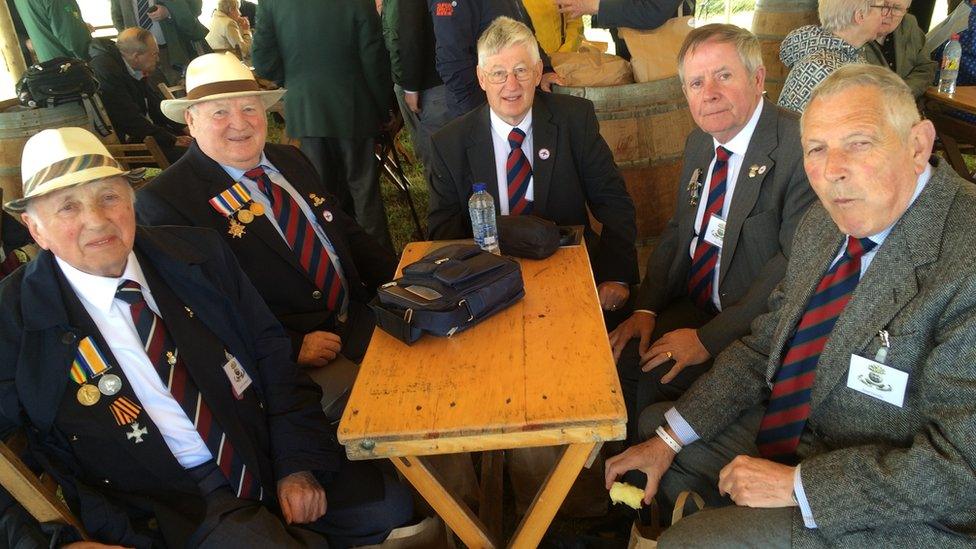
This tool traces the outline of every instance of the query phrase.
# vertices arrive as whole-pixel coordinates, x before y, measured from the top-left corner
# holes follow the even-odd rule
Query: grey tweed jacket
[[[794,512],[793,543],[795,547],[837,546],[844,547],[971,547],[976,545],[976,249],[971,229],[976,225],[976,188],[960,178],[941,160],[924,190],[897,223],[877,253],[834,328],[819,361],[811,399],[811,414],[799,446],[802,483],[818,529],[806,529],[798,512]],[[844,237],[819,203],[812,206],[798,228],[784,282],[770,295],[770,312],[757,318],[750,333],[718,356],[714,366],[676,404],[677,409],[704,440],[709,440],[750,407],[763,404],[769,397],[772,377],[809,298],[839,249]],[[847,388],[846,380],[852,353],[873,359],[881,343],[878,332],[888,330],[891,345],[886,364],[909,374],[904,403],[900,408]]]

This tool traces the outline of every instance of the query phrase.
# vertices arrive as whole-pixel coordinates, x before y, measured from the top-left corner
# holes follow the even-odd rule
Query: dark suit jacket
[[[922,97],[927,88],[931,86],[939,64],[928,58],[923,52],[923,48],[926,38],[914,15],[906,14],[898,27],[888,36],[888,40],[894,40],[895,58],[895,72],[908,84],[916,98]],[[864,53],[868,63],[883,66],[889,66],[881,47],[875,40],[869,40],[864,47]]]
[[[136,80],[129,72],[115,43],[107,39],[93,39],[90,49],[91,58],[89,63],[99,84],[99,91],[112,124],[124,142],[140,143],[148,136],[152,136],[163,149],[173,148],[180,127],[162,114],[159,107],[162,97],[146,80]]]
[[[170,18],[160,22],[160,27],[165,38],[170,62],[184,67],[197,55],[193,45],[194,42],[204,42],[208,29],[197,20],[201,7],[199,2],[192,0],[156,0],[156,4],[165,6],[170,13]],[[140,26],[131,0],[110,0],[111,6],[111,16],[114,27],[120,32],[127,28]]]
[[[138,445],[125,437],[129,428],[116,426],[106,399],[86,408],[76,400],[77,385],[67,376],[80,341],[91,336],[117,374],[125,376],[100,333],[49,252],[42,252],[38,258],[0,283],[0,428],[25,427],[34,456],[57,479],[70,505],[95,540],[145,548],[161,538],[171,547],[182,547],[202,519],[205,507],[196,485],[173,456],[147,413],[141,413],[137,421],[149,432]],[[212,412],[273,504],[277,480],[297,471],[338,471],[342,452],[320,408],[320,389],[290,361],[288,339],[225,245],[213,231],[188,228],[139,228],[134,247],[166,324]],[[220,365],[225,362],[224,349],[236,356],[254,382],[240,400],[235,399]],[[121,394],[138,403],[130,384],[124,382]]]
[[[390,58],[393,81],[406,90],[417,92],[433,88],[442,84],[435,65],[435,37],[426,0],[387,0],[383,2],[382,22],[383,34]]]
[[[258,14],[251,54],[256,73],[288,89],[285,111],[289,134],[298,137],[326,137],[352,139],[363,139],[377,135],[381,123],[387,121],[392,103],[392,86],[388,54],[385,48],[379,19],[373,0],[261,0],[258,6]]]
[[[593,106],[590,101],[566,95],[547,94],[537,91],[532,109],[534,214],[562,225],[585,225],[596,282],[617,281],[632,284],[638,281],[635,244],[636,234],[635,209],[613,160],[611,151],[600,133]],[[471,238],[472,231],[467,202],[472,192],[472,183],[486,182],[498,212],[499,204],[496,169],[488,108],[486,104],[447,125],[433,136],[433,167],[428,224],[429,236],[434,239]],[[587,208],[603,226],[599,241],[589,222]],[[541,160],[539,149],[549,149],[550,157]]]
[[[833,329],[818,362],[810,402],[810,415],[798,446],[803,487],[818,529],[805,529],[799,511],[793,510],[793,547],[972,547],[976,541],[976,490],[972,490],[976,447],[972,441],[976,416],[976,252],[970,228],[976,223],[976,189],[953,172],[945,162],[939,162],[928,184],[894,226],[867,269]],[[769,298],[769,312],[756,319],[751,333],[718,355],[713,367],[675,403],[678,411],[704,440],[710,440],[749,408],[765,405],[788,343],[818,283],[831,264],[845,237],[819,202],[811,207],[798,226],[786,276]],[[909,375],[902,408],[846,387],[852,354],[873,359],[881,344],[879,330],[891,334],[886,365]]]
[[[766,100],[739,172],[729,211],[720,262],[719,291],[722,311],[698,330],[698,337],[713,357],[736,339],[748,333],[751,321],[765,310],[767,296],[782,278],[791,249],[794,231],[802,215],[815,198],[804,172],[797,117]],[[697,231],[694,225],[697,208],[690,205],[689,181],[694,170],[701,170],[702,194],[707,192],[709,166],[714,156],[713,137],[697,128],[687,137],[682,175],[678,182],[676,210],[649,258],[645,276],[633,308],[662,312],[676,299],[687,294],[687,284],[691,264],[690,245]],[[766,166],[764,173],[749,177],[751,166]]]
[[[243,238],[234,238],[227,234],[228,220],[208,203],[209,199],[230,187],[234,182],[216,162],[204,154],[195,143],[182,158],[154,179],[137,193],[136,209],[140,222],[149,225],[187,225],[213,228],[223,234],[245,272],[280,322],[286,327],[293,344],[293,357],[297,357],[304,335],[315,330],[335,330],[336,322],[333,313],[325,308],[325,300],[294,254],[265,216],[248,225]],[[268,158],[303,197],[314,194],[326,200],[319,204],[307,200],[322,228],[335,248],[347,282],[350,303],[350,333],[343,334],[345,354],[354,359],[364,351],[372,330],[372,314],[365,305],[378,285],[391,280],[397,259],[383,249],[350,217],[343,213],[336,200],[326,193],[312,165],[298,149],[290,146],[267,144],[264,150]],[[332,222],[323,222],[326,210],[332,213]]]

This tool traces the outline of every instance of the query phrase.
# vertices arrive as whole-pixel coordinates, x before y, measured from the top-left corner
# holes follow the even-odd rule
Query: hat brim
[[[226,99],[250,96],[258,96],[266,109],[279,101],[286,91],[285,89],[276,89],[278,90],[247,91],[220,93],[193,100],[187,99],[169,99],[161,101],[160,108],[163,114],[169,119],[181,124],[185,124],[185,119],[184,114],[187,108],[191,106],[199,103],[221,99]]]
[[[18,214],[24,211],[29,201],[52,192],[66,188],[80,185],[114,177],[123,177],[132,182],[144,179],[145,168],[140,168],[124,171],[112,166],[100,166],[70,173],[39,186],[37,193],[6,202],[3,206],[6,211],[12,214]]]

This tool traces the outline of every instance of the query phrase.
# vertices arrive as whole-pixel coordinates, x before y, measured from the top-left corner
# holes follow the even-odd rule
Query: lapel
[[[772,173],[775,165],[772,154],[778,144],[777,125],[778,115],[777,106],[763,99],[762,112],[739,170],[734,191],[728,213],[720,264],[719,285],[721,285],[732,261],[744,221],[755,206],[762,186],[766,177]],[[756,173],[750,178],[750,166],[762,166],[766,168],[762,174]]]
[[[534,201],[533,210],[542,215],[546,214],[553,168],[557,158],[558,127],[552,121],[553,116],[546,103],[545,93],[537,92],[532,109],[533,155],[533,181]],[[545,159],[541,158],[539,153],[540,149],[547,149],[550,153]]]
[[[820,361],[811,397],[811,405],[815,409],[843,378],[848,369],[850,354],[861,352],[878,332],[886,327],[892,319],[918,293],[918,278],[925,267],[938,259],[948,211],[959,185],[944,162],[940,162],[926,186],[915,202],[897,222],[880,248],[834,328]]]
[[[699,203],[707,198],[709,174],[708,170],[715,153],[712,143],[712,138],[707,134],[703,134],[704,143],[699,147],[694,147],[687,161],[686,167],[683,171],[685,179],[679,182],[679,201],[678,208],[684,208],[685,212],[679,219],[679,233],[683,247],[678,251],[685,256],[688,256],[688,247],[697,230],[694,224],[698,209],[698,205],[691,207],[690,202],[692,194],[688,189],[691,178],[697,168],[699,172],[698,178],[701,183],[699,190]]]
[[[500,212],[500,199],[498,193],[498,187],[499,183],[496,168],[488,105],[484,104],[476,110],[474,115],[470,118],[473,128],[468,133],[468,139],[466,149],[467,160],[471,170],[471,181],[466,181],[461,177],[462,185],[484,182],[495,203],[496,212]],[[470,196],[472,192],[471,187],[460,189],[460,196]]]
[[[204,201],[230,188],[235,182],[217,162],[207,156],[199,149],[198,145],[194,143],[186,154],[192,159],[192,170],[204,184]],[[242,238],[246,239],[255,237],[294,269],[302,273],[307,274],[298,261],[296,256],[267,218],[273,213],[269,211],[246,226],[247,234]],[[213,215],[220,219],[225,220],[224,216],[211,207],[209,203],[205,206]]]

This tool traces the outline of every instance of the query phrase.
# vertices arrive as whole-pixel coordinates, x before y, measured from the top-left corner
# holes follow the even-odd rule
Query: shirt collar
[[[242,169],[222,164],[220,164],[221,168],[236,182],[240,181],[244,177],[244,173],[250,169]],[[263,150],[258,165],[268,171],[272,171],[277,173],[281,173],[267,158]]]
[[[733,154],[744,156],[748,148],[763,108],[764,102],[761,97],[749,120],[740,132],[727,142],[723,144],[713,137],[713,149],[721,146],[727,149]]]
[[[531,108],[521,122],[517,126],[513,126],[501,119],[493,110],[489,108],[491,126],[493,131],[503,139],[507,140],[510,133],[513,128],[517,127],[523,131],[527,136],[530,135],[532,124],[532,112]]]
[[[126,68],[128,72],[134,79],[138,80],[142,80],[144,76],[143,71],[133,69],[127,62],[124,57],[122,59],[123,63]]]
[[[930,179],[932,174],[932,169],[930,165],[926,164],[924,171],[917,177],[916,186],[906,211],[912,206]],[[874,235],[867,237],[878,245],[874,249],[878,249],[890,233],[894,226],[898,222],[898,218],[892,224],[882,231]]]
[[[140,284],[144,291],[148,291],[148,286],[138,261],[133,251],[129,251],[125,269],[121,277],[106,277],[89,274],[75,268],[59,257],[54,256],[58,264],[75,293],[87,304],[104,314],[108,314],[112,306],[118,287],[122,280],[131,280]]]

